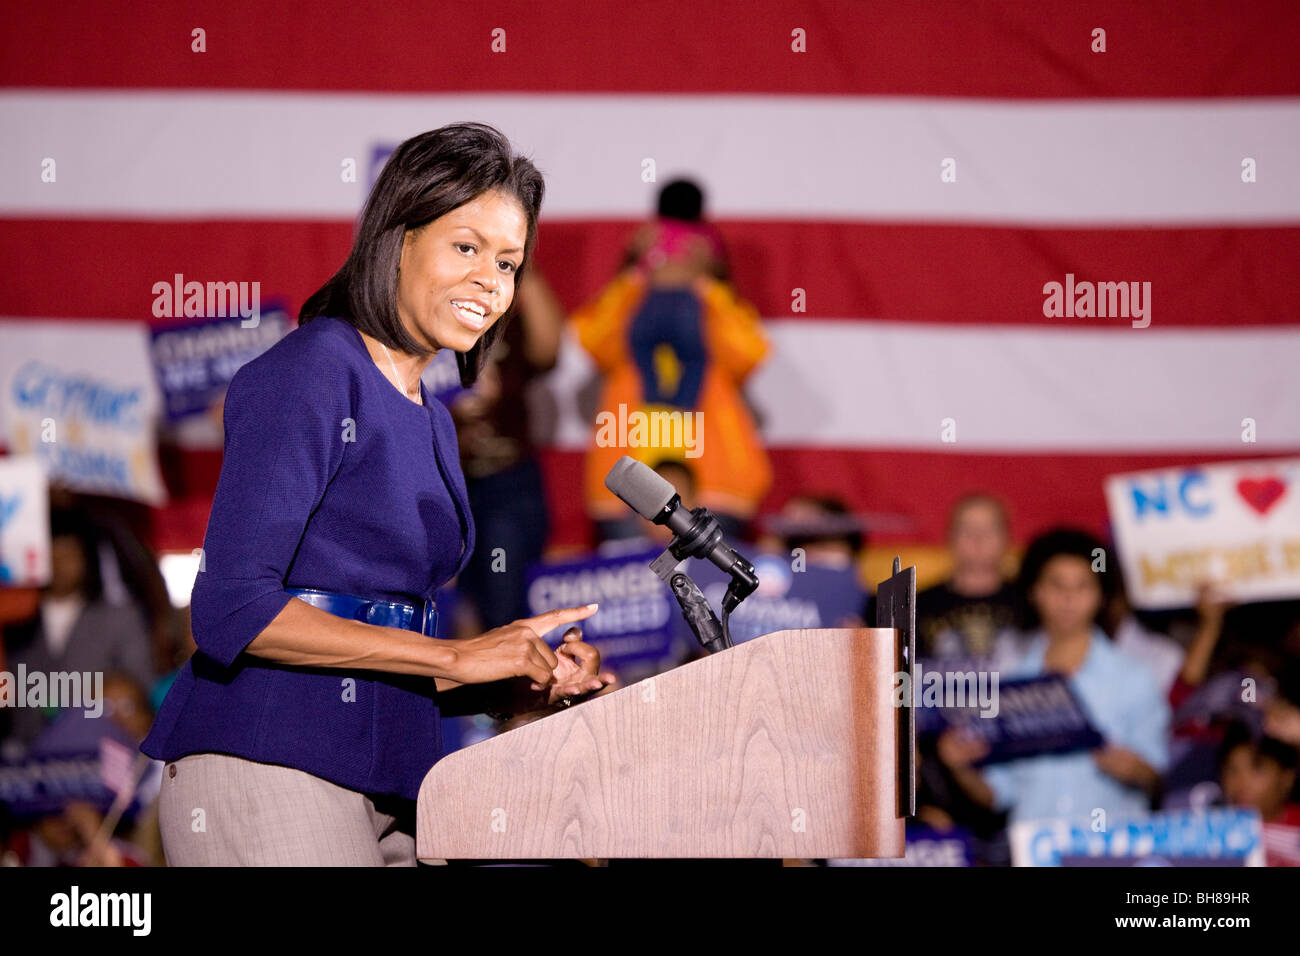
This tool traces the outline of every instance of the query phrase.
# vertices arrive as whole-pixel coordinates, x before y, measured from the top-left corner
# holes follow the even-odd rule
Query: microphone
[[[724,600],[724,610],[729,612],[757,588],[759,582],[752,565],[723,541],[722,531],[715,517],[703,506],[690,511],[681,506],[680,497],[669,482],[646,465],[628,456],[623,456],[611,469],[605,480],[606,487],[642,517],[656,524],[666,526],[675,536],[669,550],[679,560],[689,557],[706,559],[733,578]]]

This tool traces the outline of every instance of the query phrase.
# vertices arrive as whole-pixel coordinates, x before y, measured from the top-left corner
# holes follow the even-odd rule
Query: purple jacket
[[[374,364],[356,327],[339,318],[319,317],[299,327],[236,372],[224,399],[225,455],[205,535],[203,561],[191,598],[191,626],[198,650],[178,674],[140,750],[165,761],[200,752],[216,752],[296,768],[362,793],[415,798],[424,775],[442,755],[441,723],[433,679],[367,671],[292,667],[249,656],[244,649],[292,598],[285,587],[309,587],[409,603],[429,598],[466,565],[474,547],[474,531],[450,413],[422,387],[424,408],[402,395]]]

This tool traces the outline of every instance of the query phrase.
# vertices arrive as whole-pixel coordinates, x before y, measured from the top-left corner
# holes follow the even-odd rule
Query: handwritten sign
[[[1105,481],[1105,491],[1114,534],[1129,593],[1135,608],[1156,610],[1194,605],[1197,583],[1203,580],[1214,580],[1232,600],[1246,602],[1300,597],[1300,458],[1203,465],[1115,475]]]

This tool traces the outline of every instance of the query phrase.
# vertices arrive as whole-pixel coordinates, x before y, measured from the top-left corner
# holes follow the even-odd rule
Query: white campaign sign
[[[1300,597],[1300,458],[1201,465],[1115,475],[1106,479],[1105,490],[1115,540],[1132,604],[1144,610],[1192,606],[1198,581],[1213,580],[1235,601],[1259,601]]]
[[[50,539],[48,486],[44,464],[36,455],[0,457],[0,586],[23,587],[41,587],[50,582]]]
[[[1233,462],[1113,475],[1106,479],[1106,500],[1130,599],[1136,608],[1154,610],[1194,605],[1198,581],[1213,580],[1235,601],[1266,601],[1300,596],[1300,458],[1281,458],[1251,462]]]
[[[166,504],[167,497],[156,455],[155,430],[162,402],[150,354],[149,328],[141,322],[40,320],[36,321],[0,321],[0,337],[6,345],[0,352],[0,423],[10,453],[36,455],[47,465],[49,481],[64,484],[75,491],[135,499],[153,505]]]

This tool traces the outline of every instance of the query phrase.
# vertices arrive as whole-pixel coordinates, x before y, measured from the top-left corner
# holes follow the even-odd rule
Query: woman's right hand
[[[517,620],[473,638],[446,642],[455,655],[446,676],[462,684],[476,684],[521,677],[531,679],[536,691],[545,688],[552,680],[559,661],[557,655],[543,640],[543,636],[558,627],[588,618],[596,612],[597,604],[582,607],[553,610],[533,617]]]

